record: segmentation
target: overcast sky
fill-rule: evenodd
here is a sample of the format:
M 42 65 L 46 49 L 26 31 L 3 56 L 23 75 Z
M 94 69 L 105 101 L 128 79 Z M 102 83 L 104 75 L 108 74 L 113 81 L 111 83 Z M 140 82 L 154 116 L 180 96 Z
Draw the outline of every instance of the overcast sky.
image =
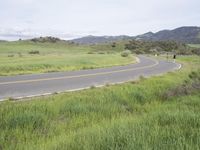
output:
M 48 36 L 46 35 L 56 36 L 67 39 L 88 35 L 136 35 L 151 31 L 155 32 L 164 29 L 171 29 L 182 26 L 200 26 L 200 0 L 0 0 L 0 17 L 1 21 L 0 26 L 0 39 L 7 39 L 30 38 L 36 36 Z

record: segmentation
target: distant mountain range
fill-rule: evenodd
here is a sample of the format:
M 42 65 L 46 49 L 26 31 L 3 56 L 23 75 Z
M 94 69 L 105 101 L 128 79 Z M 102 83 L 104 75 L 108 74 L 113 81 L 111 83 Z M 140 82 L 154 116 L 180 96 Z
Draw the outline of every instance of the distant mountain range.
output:
M 187 43 L 200 43 L 200 27 L 182 27 L 172 30 L 163 30 L 156 33 L 149 32 L 142 35 L 136 36 L 135 38 L 139 40 L 148 40 L 157 41 L 172 40 Z
M 131 39 L 132 37 L 124 35 L 118 36 L 94 36 L 90 35 L 90 36 L 83 37 L 81 38 L 70 40 L 76 43 L 83 44 L 97 44 L 102 43 L 113 42 L 123 40 Z
M 113 36 L 88 36 L 72 40 L 71 41 L 81 44 L 97 44 L 101 43 L 112 42 L 122 40 L 129 40 L 133 39 L 138 40 L 157 41 L 161 41 L 172 40 L 180 42 L 187 43 L 200 44 L 200 27 L 186 26 L 188 27 L 183 27 L 177 28 L 173 30 L 163 30 L 155 33 L 151 32 L 146 33 L 141 35 L 135 36 Z
M 196 44 L 200 44 L 200 27 L 190 26 L 187 26 L 183 27 L 177 28 L 173 30 L 162 30 L 158 32 L 155 33 L 151 32 L 147 32 L 147 33 L 135 36 L 119 35 L 121 36 L 92 36 L 92 35 L 79 38 L 71 40 L 69 40 L 69 42 L 73 42 L 81 44 L 97 44 L 113 42 L 121 41 L 125 40 L 125 41 L 133 39 L 137 40 L 150 41 L 167 41 L 171 40 L 180 42 L 185 43 Z M 31 39 L 32 38 L 27 36 L 25 37 L 22 33 L 22 35 L 19 33 L 15 35 L 15 34 L 4 35 L 0 33 L 0 39 L 1 41 L 0 42 L 4 42 L 1 39 L 5 39 L 2 37 L 7 36 L 11 38 L 12 39 L 16 39 L 18 36 L 18 39 L 29 39 L 32 41 L 37 42 L 51 42 L 64 41 L 59 38 L 49 37 L 51 36 L 36 38 Z

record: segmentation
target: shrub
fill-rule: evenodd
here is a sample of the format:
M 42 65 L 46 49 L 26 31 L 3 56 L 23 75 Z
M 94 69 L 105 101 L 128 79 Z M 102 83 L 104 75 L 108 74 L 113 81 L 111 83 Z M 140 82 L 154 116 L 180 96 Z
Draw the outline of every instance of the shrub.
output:
M 21 57 L 22 57 L 22 55 L 19 51 L 18 56 Z
M 123 57 L 128 57 L 129 55 L 130 53 L 131 55 L 131 51 L 127 50 L 126 50 L 122 52 L 121 55 Z
M 146 79 L 143 75 L 140 75 L 139 78 L 140 81 L 142 81 Z
M 90 52 L 87 53 L 89 54 L 95 54 L 95 53 L 90 51 Z
M 14 54 L 9 54 L 8 57 L 14 57 Z
M 92 66 L 83 66 L 82 68 L 83 70 L 94 69 L 96 67 Z
M 8 98 L 9 101 L 12 101 L 17 100 L 15 98 L 11 97 Z
M 193 49 L 192 52 L 192 53 L 200 56 L 200 48 L 195 48 L 197 49 Z
M 90 86 L 90 89 L 95 89 L 96 87 L 97 86 L 94 85 Z
M 189 74 L 189 78 L 192 80 L 196 81 L 200 81 L 200 70 L 199 70 L 195 72 L 193 71 Z
M 105 54 L 105 52 L 98 52 L 98 54 Z
M 163 52 L 163 51 L 168 52 L 172 52 L 174 51 L 178 53 L 179 54 L 188 54 L 189 51 L 190 53 L 191 48 L 188 46 L 186 44 L 173 41 L 145 41 L 135 40 L 131 40 L 123 46 L 125 46 L 125 49 L 131 50 L 132 52 L 137 54 L 146 53 L 152 53 Z M 195 51 L 195 53 L 198 53 L 198 51 Z M 152 51 L 153 49 L 153 52 Z
M 114 42 L 111 44 L 112 48 L 115 48 L 116 47 L 116 43 Z
M 192 93 L 199 90 L 200 88 L 200 72 L 199 70 L 195 72 L 191 72 L 189 75 L 190 80 L 185 80 L 185 83 L 182 84 L 171 89 L 166 90 L 164 94 L 163 92 L 162 99 L 165 100 L 169 100 L 169 99 L 174 97 L 177 96 L 184 96 L 189 94 L 193 94 Z
M 39 54 L 40 52 L 36 50 L 33 50 L 28 53 L 30 54 Z
M 46 42 L 55 43 L 62 40 L 59 40 L 61 39 L 57 38 L 49 36 L 47 37 L 42 37 L 31 39 L 32 42 L 39 42 L 43 43 Z
M 176 96 L 182 96 L 190 94 L 192 91 L 191 87 L 190 85 L 182 84 L 182 85 L 175 87 L 164 92 L 161 97 L 163 100 L 168 100 Z

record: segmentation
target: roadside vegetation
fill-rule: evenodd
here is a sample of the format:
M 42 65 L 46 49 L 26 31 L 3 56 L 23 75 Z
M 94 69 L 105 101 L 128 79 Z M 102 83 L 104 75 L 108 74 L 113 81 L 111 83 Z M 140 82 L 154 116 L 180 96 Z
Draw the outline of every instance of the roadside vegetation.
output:
M 0 42 L 0 76 L 38 73 L 51 72 L 66 71 L 86 69 L 90 69 L 102 67 L 106 67 L 118 65 L 123 65 L 135 62 L 133 55 L 129 55 L 129 57 L 121 57 L 121 51 L 123 51 L 123 47 L 121 50 L 121 45 L 110 45 L 112 44 L 96 45 L 91 46 L 89 45 L 79 45 L 72 42 L 68 42 L 60 40 L 56 38 L 50 37 L 44 38 L 38 38 L 26 41 L 21 40 L 14 42 Z
M 57 38 L 51 37 L 41 37 L 25 41 L 21 40 L 14 42 L 8 42 L 4 41 L 0 42 L 0 76 L 15 75 L 24 74 L 43 73 L 50 72 L 67 71 L 87 69 L 92 69 L 102 67 L 107 67 L 119 65 L 124 65 L 136 62 L 132 54 L 154 54 L 152 55 L 167 54 L 165 53 L 173 54 L 175 53 L 179 55 L 200 55 L 200 48 L 198 44 L 188 44 L 180 43 L 172 41 L 159 41 L 155 42 L 151 41 L 125 40 L 100 44 L 83 45 L 68 41 L 64 41 Z
M 187 44 L 191 47 L 198 48 L 200 48 L 200 44 Z
M 140 54 L 156 54 L 171 53 L 175 54 L 175 53 L 179 55 L 200 55 L 200 48 L 198 44 L 188 44 L 172 41 L 146 41 L 130 40 L 123 45 L 125 45 L 125 49 L 127 49 L 133 52 L 133 53 Z
M 188 45 L 192 48 L 191 52 L 192 50 L 192 53 L 200 56 L 200 44 L 190 44 Z
M 141 77 L 140 80 L 118 85 L 111 86 L 111 85 L 101 88 L 94 88 L 78 92 L 64 93 L 46 97 L 35 98 L 30 101 L 13 102 L 12 100 L 0 103 L 0 149 L 20 149 L 32 150 L 39 149 L 57 150 L 68 149 L 73 150 L 81 149 L 79 150 L 118 149 L 174 149 L 178 150 L 187 149 L 200 149 L 200 56 L 182 56 L 177 59 L 183 64 L 183 68 L 179 71 L 167 73 L 166 75 L 154 77 L 148 79 Z

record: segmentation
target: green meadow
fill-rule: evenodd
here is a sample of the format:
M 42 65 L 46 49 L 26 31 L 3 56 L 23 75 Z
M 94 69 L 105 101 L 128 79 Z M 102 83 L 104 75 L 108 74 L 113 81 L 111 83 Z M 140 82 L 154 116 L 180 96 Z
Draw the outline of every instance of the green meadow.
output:
M 152 77 L 147 79 L 142 77 L 138 81 L 134 81 L 118 85 L 108 85 L 102 88 L 93 88 L 77 92 L 64 93 L 50 96 L 30 99 L 26 101 L 7 101 L 0 103 L 0 149 L 33 150 L 37 149 L 46 150 L 101 150 L 114 150 L 121 149 L 126 150 L 134 149 L 139 150 L 153 149 L 158 150 L 162 149 L 187 150 L 196 150 L 200 149 L 200 57 L 196 56 L 185 56 L 178 57 L 178 61 L 183 64 L 183 68 L 177 71 L 168 73 L 162 76 Z
M 124 48 L 120 44 L 113 48 L 110 44 L 87 46 L 89 45 L 79 45 L 69 42 L 59 41 L 55 43 L 47 42 L 41 43 L 43 42 L 21 41 L 15 42 L 0 42 L 0 76 L 13 75 L 23 74 L 42 73 L 49 72 L 68 71 L 86 69 L 90 69 L 102 67 L 106 67 L 118 65 L 123 65 L 135 62 L 134 56 L 125 57 L 121 57 L 121 52 Z
M 190 47 L 196 48 L 200 48 L 200 44 L 189 44 Z

